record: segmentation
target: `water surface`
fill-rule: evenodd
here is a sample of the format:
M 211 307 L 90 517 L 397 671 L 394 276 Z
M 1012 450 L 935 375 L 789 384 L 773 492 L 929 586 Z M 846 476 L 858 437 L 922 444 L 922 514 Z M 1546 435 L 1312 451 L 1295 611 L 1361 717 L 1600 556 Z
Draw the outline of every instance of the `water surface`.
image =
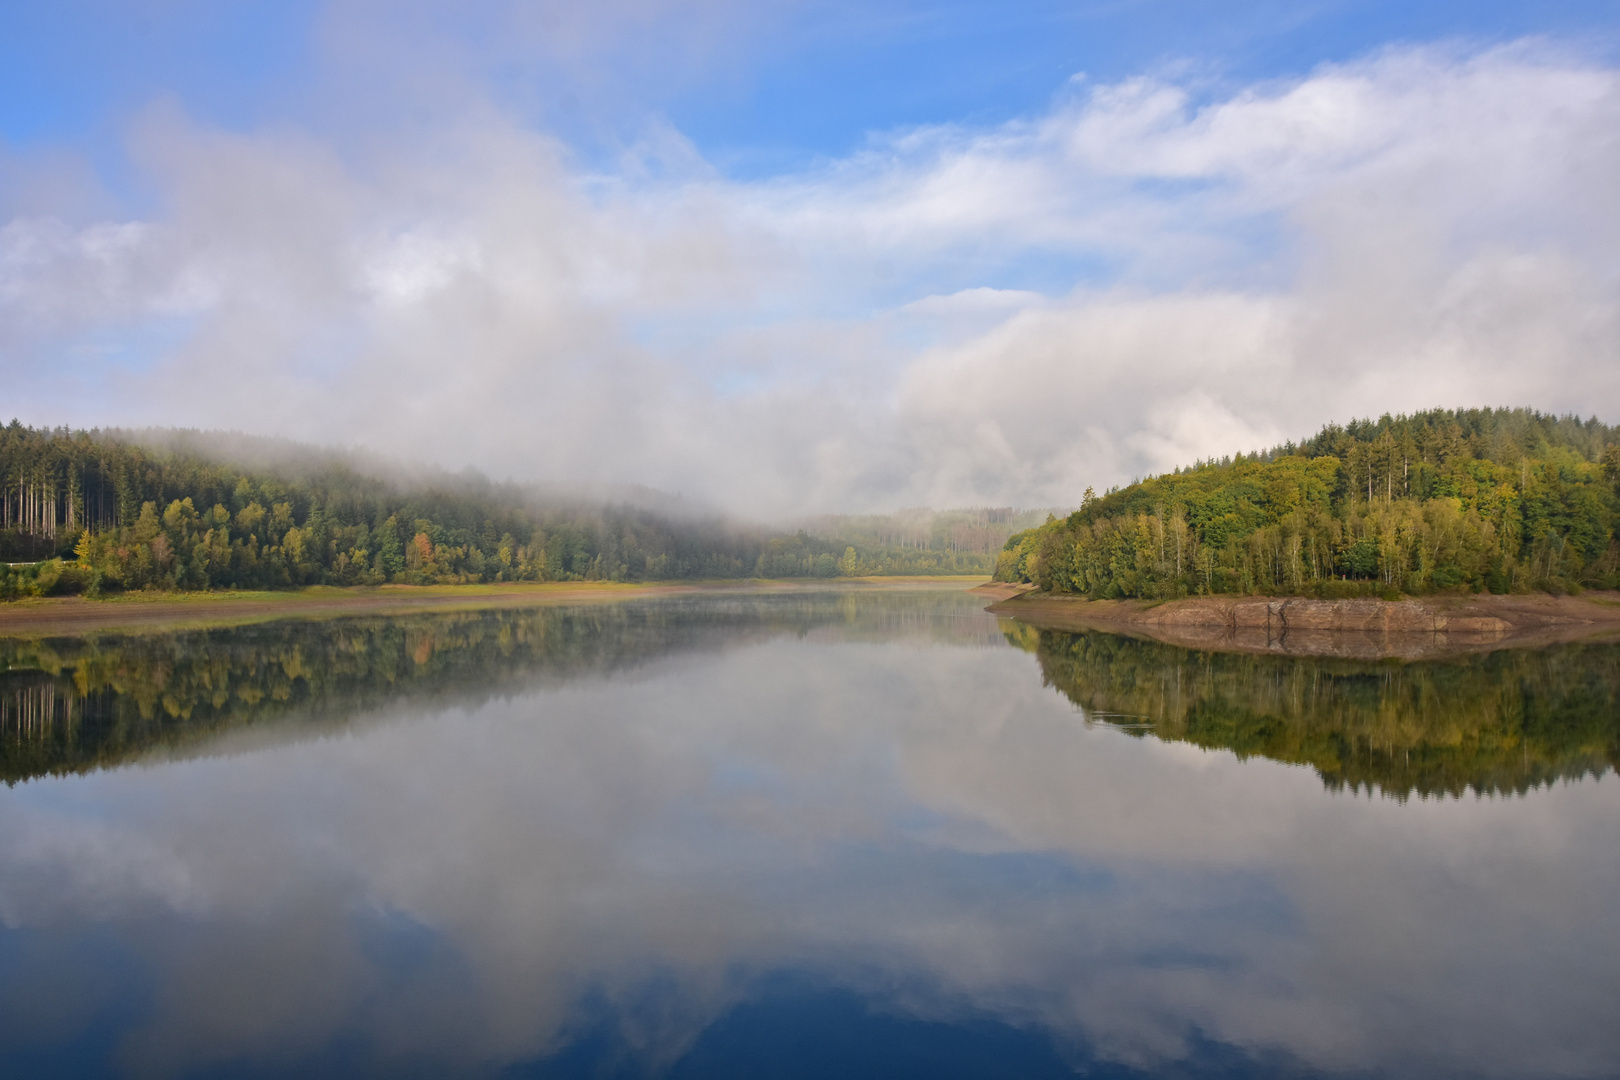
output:
M 1620 1076 L 1620 783 L 1620 649 L 1583 645 L 1411 665 L 1206 654 L 1106 635 L 1039 632 L 989 616 L 970 593 L 911 589 L 677 597 L 570 608 L 292 623 L 170 635 L 0 643 L 0 1073 L 10 1076 L 1482 1076 Z

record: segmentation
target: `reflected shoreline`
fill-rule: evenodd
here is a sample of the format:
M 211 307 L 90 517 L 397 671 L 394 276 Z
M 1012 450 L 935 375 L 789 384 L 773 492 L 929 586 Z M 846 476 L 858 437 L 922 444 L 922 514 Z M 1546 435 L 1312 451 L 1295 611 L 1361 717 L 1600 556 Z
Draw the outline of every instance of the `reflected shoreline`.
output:
M 7 1075 L 622 1077 L 631 1080 L 732 1075 L 1191 1078 L 1422 1075 L 1605 1075 L 1617 1044 L 1605 1010 L 1615 957 L 1615 785 L 1580 782 L 1620 762 L 1620 648 L 1582 645 L 1408 663 L 1193 651 L 1118 635 L 1043 631 L 986 613 L 978 596 L 940 590 L 685 598 L 525 610 L 294 621 L 235 628 L 0 644 L 0 766 L 30 782 L 0 788 L 0 1057 Z
M 1089 718 L 1124 732 L 1314 768 L 1328 790 L 1372 791 L 1401 800 L 1411 797 L 1523 794 L 1559 781 L 1601 776 L 1620 767 L 1620 646 L 1579 643 L 1408 660 L 1284 655 L 1196 648 L 1098 630 L 1067 632 L 1007 620 L 1007 641 L 1037 657 L 1044 682 L 1065 696 Z
M 1545 595 L 1435 597 L 1389 601 L 1374 599 L 1324 600 L 1296 597 L 1198 597 L 1160 603 L 1044 595 L 1013 587 L 993 586 L 974 590 L 994 600 L 987 610 L 1041 629 L 1081 632 L 1094 630 L 1136 637 L 1190 649 L 1368 660 L 1424 660 L 1483 653 L 1503 649 L 1534 649 L 1567 643 L 1620 641 L 1620 596 L 1610 593 L 1557 598 Z
M 962 578 L 949 576 L 838 579 L 636 583 L 597 581 L 455 585 L 314 586 L 276 591 L 169 593 L 126 593 L 96 600 L 80 596 L 37 598 L 0 603 L 0 641 L 12 638 L 73 637 L 112 633 L 173 632 L 181 630 L 251 625 L 294 619 L 355 617 L 501 609 L 520 610 L 549 606 L 624 602 L 670 597 L 808 594 L 834 590 L 869 591 L 966 590 L 981 577 Z
M 958 590 L 834 590 L 819 592 L 678 596 L 617 603 L 285 621 L 243 627 L 34 641 L 0 639 L 0 783 L 118 767 L 152 753 L 207 754 L 228 733 L 251 728 L 285 741 L 315 737 L 391 716 L 402 705 L 459 708 L 582 679 L 623 678 L 667 658 L 754 646 L 784 636 L 826 643 L 921 640 L 990 648 L 1011 646 L 1034 656 L 1042 683 L 1059 691 L 1088 718 L 1128 733 L 1314 768 L 1328 790 L 1374 791 L 1395 798 L 1525 793 L 1561 780 L 1598 776 L 1620 765 L 1620 646 L 1587 643 L 1409 658 L 1291 655 L 1280 649 L 1195 648 L 1107 630 L 1060 631 L 986 615 L 977 596 Z
M 784 635 L 841 640 L 889 640 L 914 636 L 1000 648 L 996 624 L 964 590 L 832 590 L 653 596 L 603 603 L 286 620 L 235 627 L 39 639 L 0 638 L 0 782 L 11 785 L 38 777 L 114 768 L 152 752 L 191 753 L 231 731 L 253 727 L 293 739 L 339 730 L 357 718 L 377 715 L 400 703 L 467 706 L 575 679 L 618 677 L 667 657 L 739 647 Z M 941 596 L 961 612 L 941 612 Z

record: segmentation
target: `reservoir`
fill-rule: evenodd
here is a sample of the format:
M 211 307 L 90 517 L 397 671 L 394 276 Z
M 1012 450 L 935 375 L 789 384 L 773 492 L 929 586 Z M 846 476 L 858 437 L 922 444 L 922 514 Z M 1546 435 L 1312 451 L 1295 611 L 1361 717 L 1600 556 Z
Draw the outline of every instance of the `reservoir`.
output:
M 707 592 L 527 609 L 285 621 L 227 629 L 0 641 L 0 1068 L 5 1077 L 1616 1077 L 1620 1068 L 1620 646 L 1582 643 L 1399 663 L 1200 651 L 1112 634 L 1045 631 L 986 613 L 984 599 L 957 587 L 841 587 Z

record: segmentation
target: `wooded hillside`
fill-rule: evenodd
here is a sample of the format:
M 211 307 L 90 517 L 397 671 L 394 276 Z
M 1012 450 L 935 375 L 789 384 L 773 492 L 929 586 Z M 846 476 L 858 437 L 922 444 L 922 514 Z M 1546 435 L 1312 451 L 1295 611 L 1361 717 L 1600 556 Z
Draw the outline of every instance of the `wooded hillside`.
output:
M 998 580 L 1034 582 L 1045 590 L 1104 598 L 1165 598 L 1211 593 L 1277 593 L 1333 596 L 1465 590 L 1503 592 L 1542 589 L 1555 592 L 1620 586 L 1620 556 L 1614 536 L 1620 505 L 1620 430 L 1600 422 L 1519 409 L 1432 411 L 1329 426 L 1305 442 L 1179 469 L 1097 497 L 1088 489 L 1080 511 L 1010 538 L 996 563 Z
M 194 433 L 129 433 L 32 429 L 15 421 L 0 430 L 0 560 L 0 597 L 56 592 L 149 589 L 273 588 L 309 584 L 447 583 L 602 579 L 619 581 L 767 577 L 827 577 L 884 574 L 990 573 L 994 550 L 961 551 L 943 534 L 919 544 L 868 543 L 740 525 L 714 515 L 678 517 L 627 504 L 603 505 L 551 496 L 524 486 L 496 484 L 471 473 L 402 481 L 364 471 L 352 459 L 293 444 L 264 442 L 255 464 L 222 455 L 218 446 L 254 450 L 254 439 L 214 439 Z

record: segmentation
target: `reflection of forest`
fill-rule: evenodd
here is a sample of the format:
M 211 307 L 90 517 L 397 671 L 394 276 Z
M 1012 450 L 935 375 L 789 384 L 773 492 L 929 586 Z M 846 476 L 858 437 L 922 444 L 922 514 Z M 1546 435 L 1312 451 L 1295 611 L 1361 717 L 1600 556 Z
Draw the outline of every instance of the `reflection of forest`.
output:
M 9 784 L 35 776 L 81 772 L 117 764 L 155 747 L 179 748 L 234 728 L 278 723 L 309 731 L 396 704 L 476 703 L 554 680 L 615 674 L 675 652 L 709 650 L 785 634 L 838 640 L 924 637 L 970 644 L 1001 644 L 994 620 L 981 614 L 982 601 L 962 592 L 840 592 L 694 597 L 583 606 L 274 623 L 250 627 L 164 634 L 0 642 L 0 778 Z
M 1128 732 L 1313 766 L 1330 789 L 1377 789 L 1392 796 L 1518 792 L 1565 778 L 1596 776 L 1620 764 L 1620 646 L 1568 645 L 1417 663 L 1367 662 L 1196 651 L 1102 632 L 1066 633 L 1013 624 L 1007 631 L 1008 640 L 1038 656 L 1044 679 L 1095 718 Z

